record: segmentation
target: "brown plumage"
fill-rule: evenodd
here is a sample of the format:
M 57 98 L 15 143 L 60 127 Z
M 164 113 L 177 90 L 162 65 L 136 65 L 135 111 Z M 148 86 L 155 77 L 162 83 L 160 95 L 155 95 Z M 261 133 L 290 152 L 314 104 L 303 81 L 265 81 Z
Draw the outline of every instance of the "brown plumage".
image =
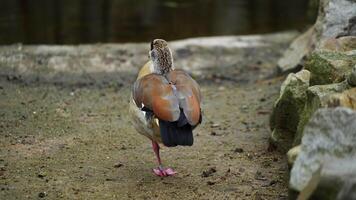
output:
M 192 131 L 201 121 L 201 111 L 200 107 L 201 97 L 199 86 L 196 81 L 191 78 L 184 70 L 174 69 L 173 58 L 170 50 L 166 41 L 157 39 L 151 42 L 151 49 L 149 53 L 151 60 L 142 67 L 132 90 L 132 97 L 130 103 L 130 111 L 133 123 L 137 131 L 152 140 L 153 147 L 157 156 L 160 167 L 154 170 L 155 174 L 161 176 L 166 176 L 175 171 L 168 169 L 164 169 L 161 165 L 159 154 L 159 148 L 158 143 L 162 143 L 167 146 L 186 145 L 193 145 L 193 139 Z

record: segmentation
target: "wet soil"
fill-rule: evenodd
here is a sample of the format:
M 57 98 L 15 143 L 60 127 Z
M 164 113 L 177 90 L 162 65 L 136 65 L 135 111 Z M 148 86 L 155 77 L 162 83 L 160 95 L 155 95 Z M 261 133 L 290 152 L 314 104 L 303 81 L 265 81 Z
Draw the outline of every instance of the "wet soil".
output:
M 175 177 L 160 178 L 153 175 L 151 169 L 156 167 L 155 157 L 148 139 L 138 134 L 133 128 L 128 117 L 128 106 L 130 87 L 135 78 L 134 73 L 120 74 L 116 78 L 126 81 L 114 82 L 96 81 L 89 84 L 75 84 L 64 82 L 56 83 L 36 81 L 28 81 L 24 78 L 2 74 L 0 80 L 0 199 L 169 199 L 287 199 L 288 171 L 285 155 L 275 151 L 269 151 L 268 137 L 270 133 L 268 120 L 274 101 L 278 95 L 282 78 L 270 78 L 277 60 L 285 46 L 279 44 L 272 47 L 244 49 L 242 58 L 230 66 L 205 69 L 194 76 L 201 85 L 203 97 L 203 122 L 195 131 L 194 146 L 188 147 L 162 148 L 161 156 L 165 165 L 174 168 L 178 173 Z M 137 72 L 139 65 L 133 69 Z

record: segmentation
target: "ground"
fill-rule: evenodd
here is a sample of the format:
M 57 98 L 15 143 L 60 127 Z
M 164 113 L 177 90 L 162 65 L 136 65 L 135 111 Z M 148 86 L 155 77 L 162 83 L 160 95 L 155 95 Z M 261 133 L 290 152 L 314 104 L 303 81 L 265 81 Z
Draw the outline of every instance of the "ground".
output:
M 268 141 L 270 133 L 268 120 L 274 101 L 277 97 L 282 79 L 271 76 L 278 58 L 286 47 L 287 41 L 265 47 L 256 47 L 239 50 L 242 55 L 234 64 L 223 67 L 205 68 L 199 73 L 193 75 L 201 86 L 203 97 L 203 122 L 194 132 L 194 145 L 190 147 L 162 148 L 161 156 L 165 165 L 173 168 L 179 173 L 173 177 L 162 178 L 154 176 L 151 171 L 156 165 L 155 157 L 149 140 L 135 131 L 130 123 L 128 115 L 128 104 L 131 85 L 135 78 L 135 73 L 117 74 L 118 82 L 95 81 L 91 83 L 79 84 L 65 81 L 59 82 L 51 82 L 11 75 L 3 72 L 0 79 L 0 199 L 34 199 L 38 198 L 51 199 L 228 199 L 287 199 L 288 169 L 285 155 L 276 151 L 268 151 Z M 137 72 L 139 66 L 135 66 L 133 71 Z

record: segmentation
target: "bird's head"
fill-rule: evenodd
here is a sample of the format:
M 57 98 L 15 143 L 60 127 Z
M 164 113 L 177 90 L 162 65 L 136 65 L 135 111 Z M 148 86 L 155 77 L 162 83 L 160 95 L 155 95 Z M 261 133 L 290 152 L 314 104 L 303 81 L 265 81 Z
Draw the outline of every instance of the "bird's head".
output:
M 149 51 L 149 55 L 152 61 L 155 73 L 161 74 L 165 74 L 169 72 L 170 70 L 174 69 L 172 52 L 168 46 L 168 44 L 165 40 L 161 39 L 154 39 L 151 43 L 151 50 Z

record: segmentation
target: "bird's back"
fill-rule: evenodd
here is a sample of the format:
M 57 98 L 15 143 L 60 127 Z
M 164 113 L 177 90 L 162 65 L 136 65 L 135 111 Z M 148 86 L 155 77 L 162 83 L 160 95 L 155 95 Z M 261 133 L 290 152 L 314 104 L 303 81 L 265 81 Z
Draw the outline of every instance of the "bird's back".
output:
M 200 103 L 201 98 L 198 84 L 183 70 L 170 70 L 165 76 L 153 73 L 153 69 L 152 62 L 147 62 L 141 69 L 133 88 L 130 108 L 130 112 L 136 129 L 140 133 L 157 142 L 163 142 L 166 146 L 189 145 L 193 145 L 193 139 L 192 130 L 201 122 Z

